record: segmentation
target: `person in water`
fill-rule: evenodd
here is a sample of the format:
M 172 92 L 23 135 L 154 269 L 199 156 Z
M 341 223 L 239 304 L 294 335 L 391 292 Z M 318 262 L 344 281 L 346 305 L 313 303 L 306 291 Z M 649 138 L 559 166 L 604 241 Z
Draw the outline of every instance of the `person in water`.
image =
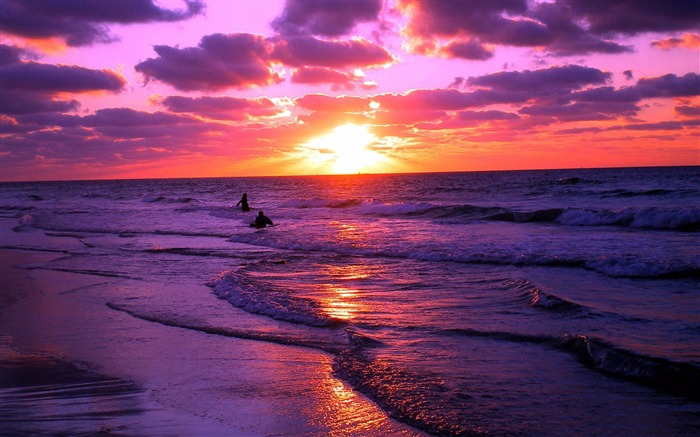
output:
M 241 199 L 236 205 L 236 206 L 241 205 L 242 211 L 249 211 L 251 210 L 248 204 L 247 195 L 247 193 L 244 193 Z
M 263 211 L 259 211 L 259 213 L 255 220 L 251 225 L 251 227 L 261 228 L 265 228 L 268 225 L 273 226 L 273 223 L 271 219 L 264 215 Z

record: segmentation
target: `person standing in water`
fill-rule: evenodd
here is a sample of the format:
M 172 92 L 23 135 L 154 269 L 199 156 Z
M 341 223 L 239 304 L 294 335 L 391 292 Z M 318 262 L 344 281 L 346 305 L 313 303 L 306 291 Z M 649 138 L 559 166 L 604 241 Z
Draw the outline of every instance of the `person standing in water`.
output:
M 268 225 L 273 226 L 273 223 L 271 219 L 264 215 L 263 211 L 259 211 L 259 213 L 255 220 L 251 225 L 251 227 L 261 228 L 265 228 Z
M 247 195 L 247 193 L 244 193 L 241 199 L 236 205 L 236 206 L 241 205 L 242 212 L 243 211 L 249 211 L 251 210 L 248 204 Z

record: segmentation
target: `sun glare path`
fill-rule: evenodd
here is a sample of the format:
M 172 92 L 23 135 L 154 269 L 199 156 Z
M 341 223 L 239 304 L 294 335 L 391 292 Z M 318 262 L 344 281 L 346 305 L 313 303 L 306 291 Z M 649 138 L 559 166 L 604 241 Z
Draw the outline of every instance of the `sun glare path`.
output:
M 377 140 L 376 136 L 368 131 L 368 127 L 364 125 L 347 124 L 336 127 L 331 134 L 317 138 L 306 144 L 309 149 L 317 151 L 321 158 L 333 173 L 342 174 L 348 174 L 371 170 L 376 170 L 376 166 L 384 160 L 381 154 L 366 148 Z

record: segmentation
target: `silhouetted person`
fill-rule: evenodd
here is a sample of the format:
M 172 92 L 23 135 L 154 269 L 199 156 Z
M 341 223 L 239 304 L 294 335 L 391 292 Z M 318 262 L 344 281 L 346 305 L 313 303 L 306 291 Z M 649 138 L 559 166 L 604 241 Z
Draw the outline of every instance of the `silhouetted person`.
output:
M 240 203 L 242 211 L 249 211 L 251 210 L 248 204 L 247 195 L 247 193 L 244 193 L 241 199 L 236 205 L 237 207 Z
M 259 211 L 259 215 L 255 218 L 255 221 L 250 225 L 257 228 L 264 228 L 268 225 L 273 226 L 273 221 L 272 223 L 271 219 L 264 215 L 263 211 Z

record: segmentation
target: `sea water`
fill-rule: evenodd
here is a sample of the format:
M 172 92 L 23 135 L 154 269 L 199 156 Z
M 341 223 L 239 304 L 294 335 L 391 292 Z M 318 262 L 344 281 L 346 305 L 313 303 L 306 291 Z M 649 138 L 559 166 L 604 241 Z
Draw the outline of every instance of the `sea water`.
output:
M 317 349 L 332 356 L 335 377 L 367 396 L 394 419 L 434 435 L 689 435 L 700 432 L 700 167 L 676 167 L 422 174 L 5 183 L 0 186 L 0 217 L 16 221 L 14 233 L 40 229 L 52 238 L 41 244 L 2 242 L 4 248 L 56 251 L 64 255 L 42 268 L 138 281 L 144 289 L 107 302 L 110 308 L 155 323 L 281 345 Z M 173 296 L 154 296 L 147 286 L 176 278 L 209 286 L 208 303 L 173 305 Z M 201 322 L 212 301 L 218 310 L 242 315 L 222 322 Z M 261 209 L 276 225 L 261 230 L 249 226 Z M 245 212 L 235 205 L 245 192 L 254 211 Z

